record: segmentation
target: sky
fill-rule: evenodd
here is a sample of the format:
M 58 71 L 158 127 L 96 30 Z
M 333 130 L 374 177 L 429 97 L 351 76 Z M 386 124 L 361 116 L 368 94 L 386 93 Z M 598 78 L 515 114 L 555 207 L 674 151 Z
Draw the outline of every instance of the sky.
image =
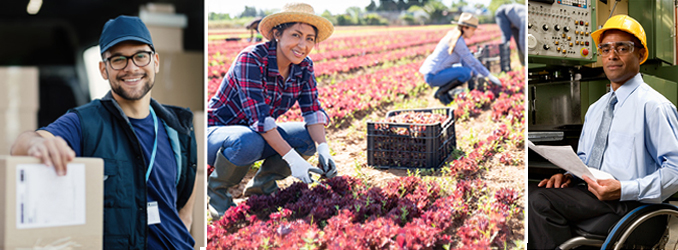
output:
M 246 6 L 253 6 L 258 10 L 281 9 L 285 3 L 292 2 L 301 2 L 310 4 L 318 14 L 322 13 L 326 10 L 329 10 L 333 15 L 344 13 L 346 9 L 353 6 L 357 6 L 363 8 L 370 4 L 370 0 L 317 0 L 289 0 L 291 1 L 272 0 L 207 0 L 208 7 L 208 12 L 225 13 L 229 13 L 231 17 L 236 16 L 243 12 Z M 470 5 L 474 5 L 477 3 L 481 3 L 487 6 L 492 0 L 465 0 Z M 450 6 L 453 0 L 441 0 L 446 6 Z M 380 1 L 375 0 L 376 4 Z

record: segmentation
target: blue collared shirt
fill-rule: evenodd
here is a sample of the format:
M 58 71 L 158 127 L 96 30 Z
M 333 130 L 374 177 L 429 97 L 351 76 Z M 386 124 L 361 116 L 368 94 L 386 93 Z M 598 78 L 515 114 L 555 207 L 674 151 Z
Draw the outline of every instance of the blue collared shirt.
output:
M 479 74 L 483 76 L 488 76 L 490 73 L 473 55 L 468 48 L 462 35 L 457 41 L 452 54 L 448 54 L 449 47 L 448 42 L 449 40 L 444 38 L 438 43 L 432 54 L 428 56 L 418 71 L 424 75 L 426 75 L 430 73 L 435 74 L 458 63 L 462 63 L 462 66 L 471 68 L 475 74 Z
M 614 108 L 614 114 L 608 137 L 608 144 L 603 154 L 601 170 L 612 174 L 621 184 L 621 201 L 639 201 L 647 203 L 659 203 L 678 191 L 678 114 L 674 105 L 662 95 L 653 89 L 643 81 L 641 74 L 637 74 L 616 90 L 615 94 L 618 100 Z M 602 119 L 604 109 L 611 96 L 611 92 L 606 94 L 593 104 L 587 111 L 578 148 L 578 154 L 582 161 L 588 165 L 589 155 L 592 149 L 597 131 Z

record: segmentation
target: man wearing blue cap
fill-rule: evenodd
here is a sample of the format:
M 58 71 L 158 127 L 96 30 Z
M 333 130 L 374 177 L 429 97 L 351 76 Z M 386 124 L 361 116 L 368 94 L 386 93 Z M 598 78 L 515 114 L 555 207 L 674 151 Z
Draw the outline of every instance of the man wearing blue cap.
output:
M 144 23 L 138 17 L 120 16 L 105 23 L 100 39 L 100 49 L 103 60 L 99 64 L 102 77 L 110 82 L 111 90 L 107 95 L 90 103 L 73 109 L 46 127 L 24 133 L 19 136 L 12 149 L 12 155 L 30 155 L 41 159 L 46 165 L 54 167 L 58 175 L 66 175 L 66 164 L 76 156 L 104 158 L 104 175 L 104 249 L 192 249 L 195 242 L 188 231 L 190 226 L 193 203 L 192 193 L 194 184 L 197 158 L 196 147 L 192 123 L 193 116 L 189 109 L 160 104 L 151 98 L 151 90 L 155 82 L 155 76 L 159 69 L 159 57 L 154 48 L 150 34 Z

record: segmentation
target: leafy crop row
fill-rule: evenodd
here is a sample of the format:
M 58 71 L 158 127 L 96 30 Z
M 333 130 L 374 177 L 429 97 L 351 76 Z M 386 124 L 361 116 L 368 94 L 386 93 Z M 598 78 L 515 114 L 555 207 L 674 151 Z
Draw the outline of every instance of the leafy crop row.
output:
M 228 210 L 222 218 L 208 226 L 208 249 L 430 249 L 448 246 L 460 241 L 466 249 L 501 245 L 509 229 L 506 221 L 516 215 L 516 207 L 521 194 L 511 189 L 502 189 L 488 196 L 486 187 L 481 180 L 458 180 L 455 190 L 443 190 L 436 182 L 426 181 L 414 176 L 398 178 L 383 187 L 368 187 L 360 180 L 353 177 L 343 176 L 330 179 L 311 187 L 301 183 L 297 183 L 272 196 L 254 196 L 237 206 Z M 484 199 L 485 204 L 478 206 L 478 199 Z

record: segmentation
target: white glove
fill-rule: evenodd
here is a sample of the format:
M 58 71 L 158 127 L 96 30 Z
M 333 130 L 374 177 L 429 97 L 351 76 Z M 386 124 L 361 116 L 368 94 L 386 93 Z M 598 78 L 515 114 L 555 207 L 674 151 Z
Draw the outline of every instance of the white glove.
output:
M 337 173 L 337 169 L 336 164 L 331 155 L 330 156 L 330 152 L 328 144 L 324 142 L 324 143 L 319 144 L 317 148 L 319 161 L 324 171 L 325 175 L 327 178 L 331 178 L 335 177 Z
M 321 169 L 314 167 L 300 156 L 293 148 L 289 152 L 282 157 L 288 164 L 290 168 L 292 175 L 300 180 L 305 183 L 312 183 L 313 181 L 311 178 L 309 171 L 319 174 L 319 175 L 324 173 Z
M 495 85 L 500 86 L 502 86 L 502 84 L 498 78 L 493 75 L 491 75 L 491 74 L 487 76 L 490 81 L 491 82 Z

